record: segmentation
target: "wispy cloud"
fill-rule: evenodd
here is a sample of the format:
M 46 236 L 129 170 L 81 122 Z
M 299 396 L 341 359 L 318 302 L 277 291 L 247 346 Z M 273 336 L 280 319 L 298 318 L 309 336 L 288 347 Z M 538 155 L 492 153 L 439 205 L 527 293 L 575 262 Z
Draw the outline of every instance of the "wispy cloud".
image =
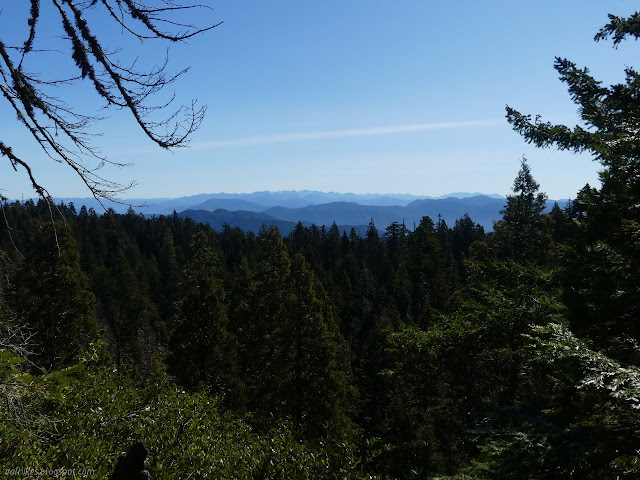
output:
M 408 133 L 423 132 L 433 130 L 484 127 L 495 126 L 505 122 L 501 120 L 477 120 L 471 121 L 428 123 L 388 126 L 368 128 L 350 129 L 327 131 L 303 132 L 273 135 L 250 137 L 227 140 L 206 141 L 192 144 L 191 149 L 212 149 L 230 147 L 239 147 L 272 144 L 316 140 L 389 135 Z

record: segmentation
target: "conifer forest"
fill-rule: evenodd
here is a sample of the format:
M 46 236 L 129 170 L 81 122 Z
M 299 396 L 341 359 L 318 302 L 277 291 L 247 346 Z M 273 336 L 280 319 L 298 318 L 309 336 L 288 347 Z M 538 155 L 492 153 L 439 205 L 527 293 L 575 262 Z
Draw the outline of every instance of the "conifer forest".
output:
M 74 467 L 92 472 L 85 478 L 109 478 L 132 445 L 144 445 L 146 474 L 155 479 L 253 478 L 260 479 L 640 479 L 640 74 L 629 66 L 624 83 L 607 87 L 570 61 L 557 57 L 555 67 L 580 112 L 583 127 L 558 126 L 507 106 L 507 121 L 529 144 L 591 154 L 601 164 L 600 186 L 585 185 L 566 206 L 546 211 L 544 187 L 535 181 L 535 164 L 523 159 L 500 218 L 489 233 L 467 215 L 451 224 L 425 215 L 419 224 L 370 225 L 365 236 L 330 225 L 298 226 L 284 237 L 275 226 L 248 233 L 228 225 L 219 231 L 179 215 L 144 216 L 131 209 L 124 215 L 71 203 L 54 205 L 48 199 L 1 202 L 0 237 L 0 478 L 32 478 L 9 473 Z M 617 43 L 640 37 L 640 13 L 627 18 L 611 17 L 595 39 Z M 0 142 L 2 156 L 14 155 Z

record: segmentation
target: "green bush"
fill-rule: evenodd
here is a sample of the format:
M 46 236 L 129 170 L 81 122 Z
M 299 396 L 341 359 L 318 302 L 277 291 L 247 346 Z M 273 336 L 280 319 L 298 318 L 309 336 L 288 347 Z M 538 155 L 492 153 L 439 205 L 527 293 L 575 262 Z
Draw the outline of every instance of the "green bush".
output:
M 135 441 L 141 440 L 149 451 L 148 468 L 154 479 L 215 478 L 372 478 L 362 472 L 352 448 L 347 444 L 320 441 L 313 444 L 296 439 L 289 425 L 282 423 L 267 432 L 256 432 L 246 420 L 222 411 L 219 400 L 202 393 L 186 393 L 160 375 L 152 376 L 147 385 L 138 385 L 114 368 L 99 365 L 94 356 L 65 369 L 35 376 L 19 371 L 20 360 L 0 349 L 0 383 L 3 407 L 0 412 L 0 457 L 3 473 L 14 468 L 29 469 L 77 469 L 96 470 L 89 478 L 106 478 L 114 469 L 120 455 Z

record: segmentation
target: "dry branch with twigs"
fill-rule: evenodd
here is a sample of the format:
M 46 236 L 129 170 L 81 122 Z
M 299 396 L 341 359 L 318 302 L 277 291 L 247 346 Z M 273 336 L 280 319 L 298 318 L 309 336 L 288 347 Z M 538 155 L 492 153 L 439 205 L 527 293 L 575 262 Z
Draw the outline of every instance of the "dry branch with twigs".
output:
M 188 5 L 178 1 L 156 0 L 30 0 L 25 42 L 18 45 L 5 44 L 0 33 L 0 98 L 12 110 L 33 139 L 50 159 L 68 165 L 81 179 L 96 199 L 118 201 L 119 196 L 134 184 L 123 185 L 100 174 L 99 169 L 106 164 L 124 166 L 105 157 L 91 141 L 94 135 L 88 127 L 105 117 L 79 111 L 77 107 L 50 93 L 55 87 L 72 86 L 88 80 L 107 108 L 127 110 L 147 137 L 164 149 L 186 146 L 189 137 L 201 124 L 206 108 L 193 103 L 169 111 L 174 97 L 158 104 L 150 103 L 153 97 L 188 70 L 182 70 L 174 74 L 167 72 L 167 58 L 156 67 L 138 70 L 135 62 L 128 67 L 122 60 L 121 51 L 108 51 L 94 32 L 95 15 L 103 15 L 106 23 L 141 42 L 152 38 L 180 43 L 220 24 L 201 27 L 179 21 L 180 12 L 193 9 L 212 10 L 207 5 Z M 58 78 L 51 72 L 30 73 L 25 66 L 34 53 L 62 53 L 35 49 L 39 39 L 41 11 L 45 1 L 60 21 L 60 34 L 68 44 L 68 52 L 78 70 L 77 74 Z M 48 202 L 51 198 L 48 191 L 36 178 L 30 164 L 13 149 L 4 138 L 0 138 L 0 156 L 8 160 L 15 171 L 23 171 L 36 192 Z M 7 199 L 0 194 L 0 201 Z

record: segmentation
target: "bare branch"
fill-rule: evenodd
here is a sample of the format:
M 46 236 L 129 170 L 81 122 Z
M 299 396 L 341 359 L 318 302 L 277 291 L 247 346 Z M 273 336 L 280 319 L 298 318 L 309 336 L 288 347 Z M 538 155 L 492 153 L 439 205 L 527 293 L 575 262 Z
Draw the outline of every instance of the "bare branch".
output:
M 137 70 L 137 59 L 125 66 L 120 60 L 120 50 L 106 51 L 99 40 L 93 33 L 85 11 L 100 9 L 129 35 L 138 40 L 157 39 L 176 42 L 185 40 L 216 27 L 219 23 L 200 28 L 186 22 L 182 22 L 175 16 L 181 11 L 196 9 L 212 10 L 208 5 L 185 5 L 165 0 L 149 0 L 149 4 L 134 0 L 49 0 L 57 13 L 62 25 L 61 32 L 69 42 L 69 54 L 79 71 L 79 75 L 62 78 L 53 78 L 45 72 L 33 73 L 25 71 L 24 67 L 32 54 L 63 53 L 58 50 L 37 48 L 43 40 L 38 35 L 41 13 L 41 0 L 30 0 L 30 8 L 27 20 L 28 31 L 26 39 L 21 46 L 6 45 L 0 38 L 0 96 L 15 113 L 18 120 L 50 159 L 70 166 L 98 201 L 105 199 L 121 203 L 118 197 L 136 183 L 122 185 L 96 173 L 106 164 L 122 167 L 127 165 L 105 158 L 91 142 L 97 134 L 91 133 L 90 126 L 104 117 L 89 113 L 83 113 L 61 99 L 48 93 L 47 89 L 74 85 L 87 77 L 95 91 L 106 103 L 105 108 L 115 107 L 129 111 L 144 134 L 161 148 L 168 149 L 187 145 L 189 136 L 201 125 L 206 109 L 193 102 L 157 118 L 157 114 L 166 110 L 173 102 L 174 96 L 155 105 L 147 102 L 187 72 L 189 68 L 168 74 L 168 53 L 161 63 L 149 69 Z M 51 198 L 45 188 L 36 181 L 28 163 L 14 154 L 9 146 L 0 141 L 0 156 L 7 158 L 15 171 L 21 170 L 26 173 L 35 191 L 47 201 Z M 174 32 L 166 31 L 160 25 L 177 28 Z

